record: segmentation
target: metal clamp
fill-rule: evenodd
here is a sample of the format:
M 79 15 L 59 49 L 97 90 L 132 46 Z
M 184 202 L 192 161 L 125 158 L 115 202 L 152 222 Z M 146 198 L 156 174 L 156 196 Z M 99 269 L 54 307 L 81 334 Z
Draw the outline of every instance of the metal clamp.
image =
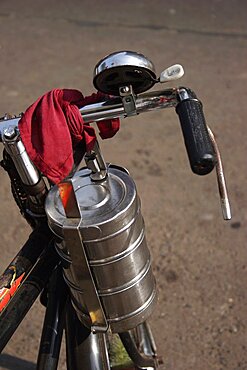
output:
M 90 176 L 93 181 L 101 181 L 105 179 L 107 175 L 107 168 L 106 164 L 102 155 L 97 140 L 94 145 L 94 147 L 92 151 L 86 153 L 85 157 L 84 157 L 87 167 L 91 170 L 91 174 Z
M 127 85 L 119 88 L 119 92 L 120 96 L 122 99 L 123 104 L 126 115 L 127 116 L 137 115 L 136 104 L 136 98 L 133 89 L 132 85 Z

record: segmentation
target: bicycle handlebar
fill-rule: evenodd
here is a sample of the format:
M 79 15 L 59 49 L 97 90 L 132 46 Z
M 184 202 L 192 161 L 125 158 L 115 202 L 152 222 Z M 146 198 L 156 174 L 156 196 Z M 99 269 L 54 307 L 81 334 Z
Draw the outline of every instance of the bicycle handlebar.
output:
M 188 89 L 180 88 L 178 94 L 179 98 L 179 102 L 176 107 L 176 111 L 179 117 L 186 147 L 192 171 L 199 175 L 205 175 L 211 172 L 215 165 L 215 154 L 211 139 L 210 138 L 203 112 L 202 103 L 198 100 L 193 92 L 188 93 Z
M 193 92 L 187 88 L 182 87 L 180 88 L 174 88 L 142 94 L 138 95 L 135 100 L 135 114 L 138 114 L 158 109 L 162 109 L 170 107 L 174 107 L 179 117 L 186 147 L 191 167 L 193 172 L 199 175 L 205 175 L 213 170 L 215 163 L 215 158 L 213 146 L 210 140 L 206 124 L 202 109 L 202 105 Z M 127 116 L 121 97 L 115 97 L 105 101 L 80 108 L 81 115 L 86 123 L 101 121 L 105 119 L 122 118 Z M 20 118 L 3 119 L 0 128 L 0 142 L 6 129 L 18 129 L 18 122 Z
M 85 106 L 79 109 L 86 123 L 100 121 L 105 119 L 120 118 L 126 117 L 126 114 L 122 100 L 120 97 L 116 97 L 103 102 Z M 136 108 L 136 114 L 144 113 L 150 111 L 158 109 L 162 109 L 170 107 L 175 107 L 178 102 L 176 89 L 166 89 L 168 90 L 156 91 L 138 95 L 135 102 Z

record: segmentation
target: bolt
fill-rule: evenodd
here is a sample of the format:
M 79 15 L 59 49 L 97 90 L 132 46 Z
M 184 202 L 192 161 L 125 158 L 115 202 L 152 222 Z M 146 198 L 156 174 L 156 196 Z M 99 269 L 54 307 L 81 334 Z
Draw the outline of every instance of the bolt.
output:
M 15 126 L 10 126 L 4 130 L 4 137 L 9 140 L 11 140 L 17 136 L 15 135 L 17 135 Z
M 128 93 L 130 89 L 129 88 L 128 86 L 123 86 L 125 87 L 121 87 L 121 93 L 124 93 L 122 94 L 127 93 Z

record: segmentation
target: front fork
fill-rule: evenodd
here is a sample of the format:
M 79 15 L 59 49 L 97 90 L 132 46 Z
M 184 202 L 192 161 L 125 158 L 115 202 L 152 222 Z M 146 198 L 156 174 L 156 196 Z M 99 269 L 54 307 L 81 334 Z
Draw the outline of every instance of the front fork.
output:
M 68 288 L 63 280 L 61 267 L 59 265 L 53 272 L 46 291 L 47 297 L 46 306 L 46 310 L 36 370 L 57 370 L 63 330 L 65 328 L 67 370 L 90 370 L 94 369 L 101 370 L 112 370 L 116 369 L 129 370 L 146 369 L 153 370 L 158 368 L 156 350 L 153 338 L 146 323 L 142 324 L 134 330 L 122 334 L 100 333 L 93 333 L 80 322 L 73 307 L 70 300 Z
M 107 347 L 106 340 L 106 334 L 102 333 L 97 333 L 93 334 L 89 329 L 82 325 L 77 316 L 70 302 L 68 302 L 67 306 L 65 323 L 66 343 L 67 367 L 68 370 L 90 370 L 94 369 L 101 370 L 111 370 Z

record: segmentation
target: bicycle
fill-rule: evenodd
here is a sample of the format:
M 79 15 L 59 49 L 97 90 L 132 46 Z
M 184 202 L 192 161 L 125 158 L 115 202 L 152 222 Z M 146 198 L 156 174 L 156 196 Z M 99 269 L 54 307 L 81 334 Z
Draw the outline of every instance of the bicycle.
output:
M 2 165 L 10 177 L 12 193 L 21 213 L 33 230 L 28 240 L 0 278 L 0 351 L 3 349 L 38 296 L 46 311 L 36 369 L 57 369 L 63 331 L 66 337 L 67 368 L 71 370 L 88 369 L 157 369 L 160 362 L 153 337 L 147 320 L 153 311 L 156 299 L 155 281 L 152 270 L 150 253 L 145 240 L 145 233 L 139 198 L 135 184 L 127 169 L 114 164 L 105 164 L 97 139 L 88 151 L 82 142 L 75 146 L 73 156 L 73 167 L 68 175 L 55 183 L 31 159 L 23 143 L 20 123 L 22 118 L 5 115 L 0 123 L 0 139 L 4 146 Z M 166 68 L 157 79 L 153 63 L 140 53 L 123 51 L 108 55 L 96 65 L 94 73 L 94 85 L 102 94 L 102 101 L 81 107 L 79 111 L 85 123 L 98 122 L 104 131 L 104 120 L 112 120 L 170 107 L 175 108 L 179 118 L 192 171 L 199 175 L 206 175 L 216 168 L 223 215 L 226 220 L 232 218 L 225 182 L 221 158 L 213 133 L 206 124 L 201 104 L 193 91 L 185 87 L 171 88 L 159 91 L 145 92 L 158 83 L 164 83 L 181 78 L 184 72 L 182 66 L 176 65 Z M 79 169 L 83 158 L 86 165 Z

